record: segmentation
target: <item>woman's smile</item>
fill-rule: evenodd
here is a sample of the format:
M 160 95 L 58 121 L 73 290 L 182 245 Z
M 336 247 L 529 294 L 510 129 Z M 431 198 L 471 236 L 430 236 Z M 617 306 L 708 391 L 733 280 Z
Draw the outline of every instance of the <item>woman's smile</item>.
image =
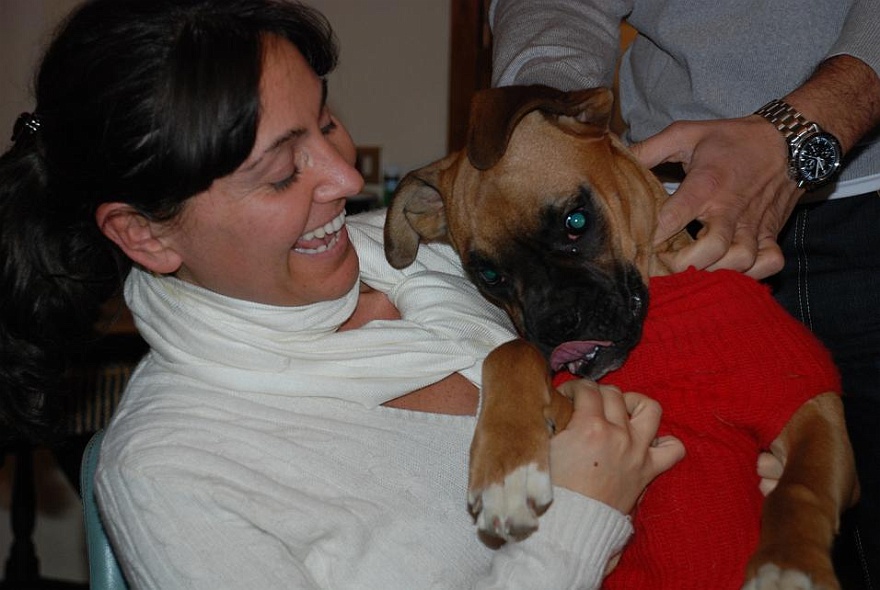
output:
M 342 231 L 345 225 L 345 211 L 343 210 L 339 215 L 322 226 L 309 231 L 302 235 L 297 241 L 293 248 L 296 253 L 303 254 L 316 254 L 324 252 L 331 249 L 338 244 L 343 235 Z

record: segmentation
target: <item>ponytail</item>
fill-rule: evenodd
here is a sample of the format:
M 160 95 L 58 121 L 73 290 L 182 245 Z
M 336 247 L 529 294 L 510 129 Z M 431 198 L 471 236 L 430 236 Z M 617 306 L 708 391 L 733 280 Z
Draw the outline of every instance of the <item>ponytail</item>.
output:
M 54 194 L 43 155 L 39 129 L 30 129 L 16 134 L 16 143 L 0 159 L 0 297 L 0 436 L 34 441 L 50 439 L 64 403 L 62 380 L 71 351 L 80 351 L 84 341 L 92 339 L 102 304 L 118 290 L 126 269 L 124 259 L 98 230 L 92 211 L 65 203 L 60 195 Z

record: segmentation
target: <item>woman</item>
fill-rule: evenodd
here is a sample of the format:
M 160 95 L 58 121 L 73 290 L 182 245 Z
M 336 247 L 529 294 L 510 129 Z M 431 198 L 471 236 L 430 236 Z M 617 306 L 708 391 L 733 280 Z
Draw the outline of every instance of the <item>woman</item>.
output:
M 477 405 L 480 361 L 491 348 L 514 336 L 504 316 L 475 293 L 447 247 L 424 248 L 417 263 L 402 273 L 385 264 L 381 246 L 381 216 L 367 216 L 356 226 L 345 221 L 345 198 L 361 190 L 351 138 L 328 109 L 325 76 L 335 64 L 336 51 L 330 28 L 319 14 L 299 5 L 271 0 L 92 0 L 72 15 L 47 53 L 38 76 L 36 113 L 20 119 L 14 145 L 0 163 L 4 309 L 4 382 L 22 392 L 3 405 L 4 422 L 31 424 L 45 410 L 52 373 L 41 369 L 68 343 L 80 341 L 96 319 L 98 308 L 125 277 L 125 297 L 151 350 L 133 376 L 105 438 L 97 481 L 98 500 L 125 576 L 135 588 L 557 588 L 598 586 L 608 559 L 620 550 L 631 531 L 627 514 L 648 482 L 682 457 L 684 448 L 672 438 L 653 445 L 660 407 L 643 397 L 579 382 L 567 386 L 577 408 L 570 428 L 552 440 L 555 499 L 536 535 L 494 551 L 480 544 L 465 509 L 467 453 Z

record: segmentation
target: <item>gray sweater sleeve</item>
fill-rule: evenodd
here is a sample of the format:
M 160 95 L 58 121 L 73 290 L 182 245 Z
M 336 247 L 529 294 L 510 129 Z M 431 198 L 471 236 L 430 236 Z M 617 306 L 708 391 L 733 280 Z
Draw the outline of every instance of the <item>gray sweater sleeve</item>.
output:
M 829 52 L 829 57 L 844 54 L 851 55 L 861 60 L 870 66 L 880 76 L 880 8 L 875 0 L 854 0 L 847 16 L 840 36 Z
M 545 83 L 567 90 L 611 84 L 619 50 L 619 25 L 634 9 L 637 0 L 492 0 L 489 17 L 494 35 L 493 62 L 493 85 Z M 827 57 L 846 54 L 859 58 L 880 74 L 880 15 L 875 0 L 851 0 L 851 5 L 838 38 L 828 52 Z M 641 9 L 647 16 L 647 30 L 658 38 L 661 45 L 669 42 L 659 30 L 654 30 L 657 6 L 642 3 Z M 675 2 L 673 11 L 687 8 L 688 2 Z M 701 12 L 700 2 L 695 2 L 690 13 Z M 748 32 L 743 31 L 743 45 L 747 46 L 750 40 Z M 736 14 L 736 8 L 730 7 L 727 15 Z M 704 11 L 708 20 L 714 18 L 710 11 Z M 769 16 L 760 14 L 759 20 Z
M 611 86 L 619 52 L 620 22 L 633 7 L 630 0 L 492 0 L 489 17 L 494 36 L 492 86 L 544 83 L 566 90 L 598 86 Z

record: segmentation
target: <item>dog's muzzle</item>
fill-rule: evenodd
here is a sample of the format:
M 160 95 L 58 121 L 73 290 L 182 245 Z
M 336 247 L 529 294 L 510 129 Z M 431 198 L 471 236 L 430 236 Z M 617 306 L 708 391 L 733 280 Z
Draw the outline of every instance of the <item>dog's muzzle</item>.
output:
M 526 310 L 542 310 L 537 313 L 526 312 L 526 338 L 536 344 L 548 360 L 553 371 L 567 370 L 574 374 L 595 379 L 619 367 L 639 340 L 647 309 L 648 293 L 638 274 L 634 272 L 622 272 L 599 283 L 578 286 L 570 285 L 543 293 L 549 297 L 539 305 L 532 304 L 524 306 Z

